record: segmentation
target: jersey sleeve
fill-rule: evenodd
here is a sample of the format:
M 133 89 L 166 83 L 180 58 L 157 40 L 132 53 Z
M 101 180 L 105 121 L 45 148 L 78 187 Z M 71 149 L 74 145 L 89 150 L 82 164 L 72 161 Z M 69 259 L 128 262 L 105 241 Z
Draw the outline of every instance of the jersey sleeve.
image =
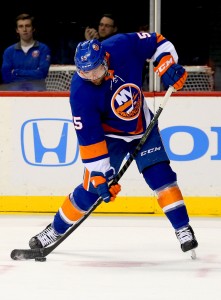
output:
M 113 48 L 113 44 L 117 42 L 117 46 L 115 50 L 120 56 L 125 56 L 130 51 L 133 57 L 134 55 L 138 57 L 143 61 L 147 60 L 155 60 L 161 53 L 166 52 L 170 52 L 176 62 L 178 60 L 178 56 L 174 46 L 171 42 L 166 39 L 162 34 L 155 32 L 151 33 L 147 32 L 132 32 L 134 33 L 129 33 L 116 35 L 115 39 L 109 44 L 106 42 L 108 47 Z M 119 38 L 121 41 L 117 41 Z
M 75 87 L 71 93 L 70 97 L 70 101 L 73 118 L 73 121 L 77 136 L 79 145 L 80 155 L 83 163 L 86 168 L 90 171 L 99 171 L 105 174 L 110 168 L 109 155 L 107 146 L 102 125 L 101 117 L 102 109 L 99 98 L 99 93 L 96 94 L 96 98 L 93 91 L 94 87 L 89 83 L 89 87 L 85 86 L 79 89 Z

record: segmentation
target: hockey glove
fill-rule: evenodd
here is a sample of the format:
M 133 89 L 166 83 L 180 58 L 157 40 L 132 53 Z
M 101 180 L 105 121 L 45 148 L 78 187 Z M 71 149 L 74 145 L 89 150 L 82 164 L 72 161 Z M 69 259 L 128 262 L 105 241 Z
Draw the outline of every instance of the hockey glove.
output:
M 106 178 L 109 179 L 107 180 L 113 179 L 113 176 L 109 176 L 111 175 L 108 173 L 112 172 L 113 174 L 113 170 L 111 168 L 105 175 L 101 172 L 99 172 L 93 171 L 91 174 L 91 178 L 90 180 L 93 185 L 97 190 L 98 195 L 107 203 L 111 201 L 114 201 L 117 195 L 121 190 L 121 185 L 120 185 L 117 183 L 114 184 L 109 187 Z
M 176 90 L 178 90 L 182 89 L 187 77 L 187 73 L 185 69 L 180 65 L 175 63 L 175 62 L 172 56 L 169 52 L 165 52 L 161 54 L 160 54 L 154 62 L 153 64 L 154 66 L 154 70 L 162 80 L 164 87 L 168 90 L 169 86 L 173 86 Z

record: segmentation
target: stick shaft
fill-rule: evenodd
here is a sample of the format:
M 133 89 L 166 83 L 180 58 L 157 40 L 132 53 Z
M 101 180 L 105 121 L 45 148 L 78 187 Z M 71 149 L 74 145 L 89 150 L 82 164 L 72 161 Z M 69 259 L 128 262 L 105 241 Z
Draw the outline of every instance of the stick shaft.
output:
M 166 93 L 161 102 L 158 109 L 147 128 L 139 143 L 134 151 L 130 156 L 126 162 L 120 170 L 116 177 L 114 181 L 117 182 L 119 181 L 131 164 L 136 157 L 138 153 L 142 147 L 144 143 L 145 143 L 153 128 L 157 122 L 159 117 L 163 110 L 163 109 L 172 93 L 174 90 L 174 88 L 170 86 Z
M 38 249 L 16 249 L 12 251 L 11 257 L 14 259 L 20 259 L 19 254 L 25 259 L 32 259 L 36 257 L 45 257 L 49 254 L 56 248 L 73 232 L 79 227 L 81 223 L 85 221 L 91 214 L 101 203 L 103 201 L 100 196 L 95 203 L 85 214 L 82 218 L 81 218 L 65 232 L 65 234 L 52 245 L 44 248 Z M 114 182 L 118 182 L 120 180 L 135 158 L 150 134 L 159 117 L 163 110 L 163 109 L 171 94 L 175 90 L 171 86 L 167 91 L 161 102 L 157 111 L 146 130 L 135 150 L 130 156 L 129 158 L 120 170 L 116 177 L 115 176 Z
M 120 180 L 135 158 L 145 142 L 150 134 L 158 119 L 163 110 L 163 109 L 171 95 L 175 88 L 171 87 L 170 86 L 162 100 L 156 113 L 152 119 L 150 123 L 140 141 L 136 148 L 124 165 L 122 167 L 117 175 L 114 180 L 114 182 L 118 182 Z M 59 244 L 77 228 L 102 202 L 102 198 L 100 196 L 98 199 L 89 211 L 70 228 L 67 233 L 66 233 L 59 239 L 57 243 Z
M 157 111 L 146 130 L 135 150 L 130 156 L 128 160 L 126 162 L 122 167 L 117 175 L 113 181 L 118 182 L 122 177 L 133 161 L 142 147 L 146 140 L 150 134 L 158 119 L 163 110 L 163 109 L 172 93 L 174 91 L 174 87 L 169 87 L 169 88 L 166 93 L 161 102 Z M 54 245 L 50 246 L 52 250 L 50 251 L 52 251 L 64 240 L 76 229 L 77 229 L 82 222 L 100 205 L 103 200 L 100 196 L 98 199 L 89 211 L 70 228 Z

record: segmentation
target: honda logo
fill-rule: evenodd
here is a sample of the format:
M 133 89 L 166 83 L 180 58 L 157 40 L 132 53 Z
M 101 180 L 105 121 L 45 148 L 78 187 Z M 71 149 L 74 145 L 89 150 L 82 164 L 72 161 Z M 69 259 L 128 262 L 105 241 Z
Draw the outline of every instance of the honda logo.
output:
M 34 119 L 28 120 L 24 122 L 21 128 L 21 144 L 22 154 L 24 159 L 26 163 L 34 166 L 57 167 L 67 166 L 76 163 L 79 153 L 79 149 L 77 139 L 72 120 L 64 119 L 45 118 L 41 119 Z

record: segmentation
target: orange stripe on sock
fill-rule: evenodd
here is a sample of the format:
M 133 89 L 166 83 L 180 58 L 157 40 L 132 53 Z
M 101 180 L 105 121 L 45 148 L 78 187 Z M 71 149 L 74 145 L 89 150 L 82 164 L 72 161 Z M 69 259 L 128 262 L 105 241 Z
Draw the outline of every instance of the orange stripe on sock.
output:
M 180 200 L 183 200 L 183 197 L 181 192 L 179 188 L 180 187 L 171 187 L 163 190 L 158 193 L 158 202 L 160 207 L 163 208 L 166 206 L 176 202 Z
M 68 195 L 61 207 L 62 210 L 64 214 L 67 218 L 68 219 L 71 221 L 76 221 L 82 217 L 83 215 L 82 211 L 81 213 L 77 208 L 76 209 L 70 200 Z

